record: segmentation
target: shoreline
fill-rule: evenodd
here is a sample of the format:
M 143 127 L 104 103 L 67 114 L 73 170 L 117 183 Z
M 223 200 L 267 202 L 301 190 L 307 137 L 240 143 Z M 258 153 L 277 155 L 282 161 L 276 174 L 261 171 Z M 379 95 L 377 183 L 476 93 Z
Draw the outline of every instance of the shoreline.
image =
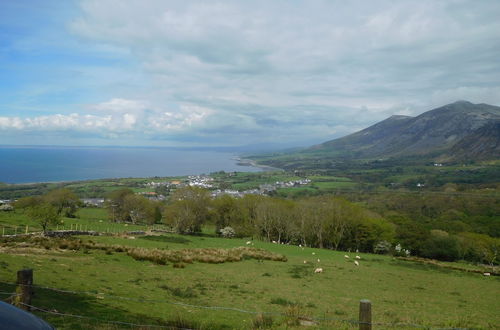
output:
M 66 184 L 79 183 L 93 181 L 104 181 L 109 180 L 111 181 L 127 179 L 146 179 L 161 178 L 159 179 L 173 178 L 186 177 L 192 175 L 201 175 L 201 173 L 191 174 L 180 175 L 166 176 L 134 176 L 118 177 L 96 178 L 65 180 L 44 181 L 22 182 L 18 183 L 14 183 L 4 182 L 0 181 L 0 188 L 2 185 L 9 186 L 28 186 L 32 185 L 53 184 Z M 232 158 L 237 166 L 248 167 L 252 167 L 257 168 L 264 172 L 277 171 L 284 171 L 283 169 L 275 168 L 270 166 L 257 164 L 254 160 L 236 156 Z M 247 173 L 250 171 L 233 171 L 236 172 Z
M 234 160 L 237 161 L 236 165 L 241 166 L 249 166 L 262 169 L 264 171 L 285 171 L 282 169 L 273 167 L 266 165 L 257 164 L 257 162 L 251 159 L 247 158 L 245 158 L 235 157 Z

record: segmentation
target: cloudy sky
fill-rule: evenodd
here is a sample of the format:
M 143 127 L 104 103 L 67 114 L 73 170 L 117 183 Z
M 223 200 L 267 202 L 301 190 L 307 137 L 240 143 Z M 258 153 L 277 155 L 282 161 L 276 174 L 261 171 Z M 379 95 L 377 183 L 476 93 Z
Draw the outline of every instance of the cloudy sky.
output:
M 457 100 L 500 105 L 500 0 L 466 1 L 456 0 L 374 1 L 258 0 L 244 1 L 92 0 L 1 0 L 0 5 L 0 144 L 122 145 L 181 146 L 229 146 L 278 143 L 290 146 L 316 143 L 356 131 L 394 114 L 414 115 Z

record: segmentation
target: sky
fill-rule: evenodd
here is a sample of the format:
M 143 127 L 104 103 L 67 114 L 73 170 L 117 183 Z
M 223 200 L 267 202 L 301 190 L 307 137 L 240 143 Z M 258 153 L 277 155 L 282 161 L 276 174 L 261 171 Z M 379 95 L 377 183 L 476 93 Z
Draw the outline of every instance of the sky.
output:
M 59 145 L 202 146 L 304 146 L 321 142 L 357 131 L 395 114 L 414 115 L 459 100 L 500 105 L 500 1 L 424 0 L 383 1 L 255 0 L 250 1 L 88 0 L 0 0 L 0 145 Z

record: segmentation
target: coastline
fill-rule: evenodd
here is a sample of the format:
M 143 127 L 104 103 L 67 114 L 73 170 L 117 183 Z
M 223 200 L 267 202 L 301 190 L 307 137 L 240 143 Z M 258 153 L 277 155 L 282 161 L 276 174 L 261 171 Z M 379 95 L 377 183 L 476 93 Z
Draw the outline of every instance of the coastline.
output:
M 234 160 L 236 161 L 236 165 L 241 166 L 249 166 L 262 169 L 264 171 L 284 171 L 284 170 L 279 168 L 273 167 L 266 165 L 262 165 L 251 159 L 247 158 L 235 157 Z
M 249 172 L 268 171 L 272 169 L 249 162 L 239 162 L 240 158 L 237 153 L 231 153 L 220 151 L 205 151 L 132 148 L 115 149 L 73 148 L 22 148 L 12 147 L 6 148 L 0 147 L 0 182 L 9 185 L 60 184 L 74 182 L 111 179 L 132 178 L 173 177 L 192 175 L 206 174 L 220 171 L 231 172 Z

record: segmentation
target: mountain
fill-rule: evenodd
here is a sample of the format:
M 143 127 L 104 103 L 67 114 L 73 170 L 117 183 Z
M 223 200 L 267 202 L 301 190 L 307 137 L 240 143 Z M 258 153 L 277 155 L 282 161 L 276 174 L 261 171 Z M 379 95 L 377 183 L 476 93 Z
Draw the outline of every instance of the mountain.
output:
M 500 107 L 484 104 L 475 104 L 465 101 L 460 101 L 425 112 L 416 117 L 402 116 L 392 116 L 385 120 L 353 134 L 317 145 L 302 152 L 311 153 L 334 154 L 344 158 L 352 158 L 356 159 L 400 157 L 411 156 L 430 156 L 438 160 L 456 160 L 500 158 Z

